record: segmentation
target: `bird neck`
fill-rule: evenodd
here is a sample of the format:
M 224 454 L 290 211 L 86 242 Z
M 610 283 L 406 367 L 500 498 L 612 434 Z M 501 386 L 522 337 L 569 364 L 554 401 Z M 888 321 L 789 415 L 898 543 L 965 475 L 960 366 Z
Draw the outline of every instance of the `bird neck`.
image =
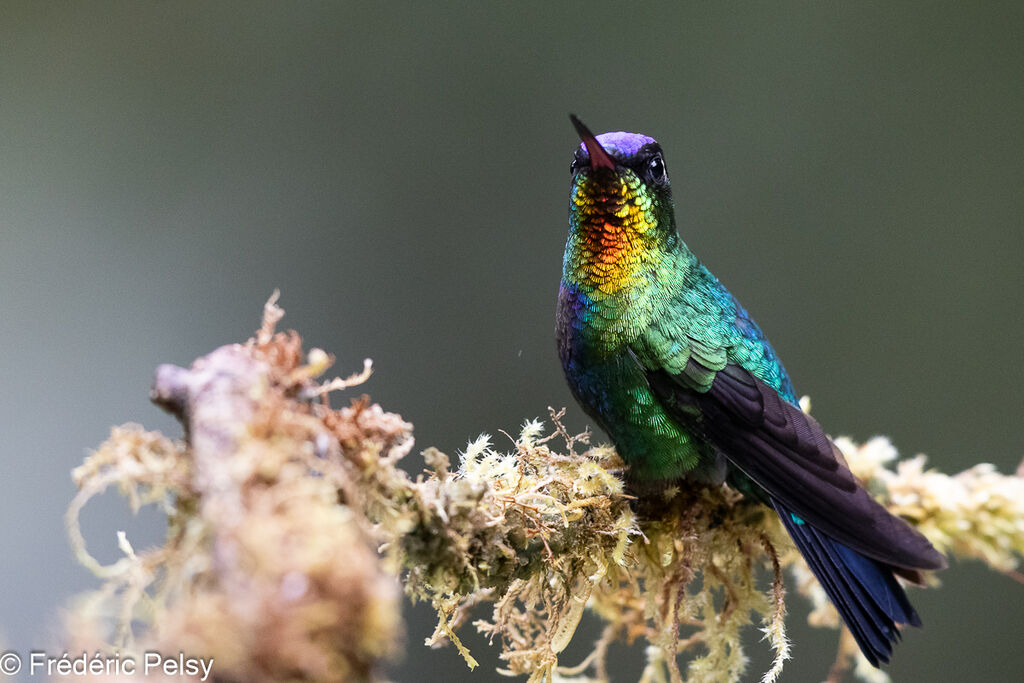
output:
M 637 335 L 655 319 L 672 296 L 673 291 L 681 287 L 691 264 L 687 251 L 674 231 L 648 231 L 644 234 L 629 233 L 614 225 L 600 226 L 576 224 L 570 232 L 564 257 L 562 285 L 574 302 L 568 323 L 585 346 L 610 353 L 634 342 Z
M 575 286 L 595 300 L 632 300 L 638 290 L 651 292 L 659 286 L 659 272 L 668 261 L 675 262 L 674 253 L 681 244 L 674 230 L 664 231 L 657 229 L 636 230 L 632 225 L 617 222 L 572 220 L 563 261 L 563 283 Z

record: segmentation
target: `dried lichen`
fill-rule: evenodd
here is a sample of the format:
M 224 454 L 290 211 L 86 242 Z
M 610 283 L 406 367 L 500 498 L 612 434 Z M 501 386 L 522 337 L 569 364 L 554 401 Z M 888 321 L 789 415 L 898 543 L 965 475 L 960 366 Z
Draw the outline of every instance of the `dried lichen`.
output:
M 328 393 L 357 384 L 369 374 L 319 383 L 332 359 L 317 348 L 304 355 L 298 335 L 273 331 L 283 312 L 270 301 L 259 333 L 246 344 L 222 347 L 185 370 L 164 365 L 158 372 L 153 398 L 183 420 L 186 440 L 178 443 L 129 425 L 118 429 L 73 475 L 80 489 L 67 514 L 75 553 L 107 583 L 71 612 L 70 641 L 78 648 L 159 649 L 215 657 L 215 674 L 223 680 L 368 681 L 399 641 L 396 574 L 410 597 L 432 603 L 440 620 L 427 644 L 453 643 L 472 667 L 477 664 L 457 635 L 469 621 L 501 647 L 504 671 L 537 680 L 607 680 L 607 652 L 612 641 L 648 642 L 642 681 L 736 681 L 745 670 L 744 639 L 749 624 L 760 628 L 775 658 L 762 680 L 775 681 L 790 651 L 785 632 L 784 569 L 794 570 L 797 590 L 812 599 L 814 625 L 838 626 L 837 616 L 773 515 L 726 489 L 670 490 L 638 501 L 623 490 L 621 463 L 609 447 L 589 447 L 588 435 L 569 436 L 553 410 L 549 435 L 540 421 L 528 421 L 504 453 L 483 436 L 462 453 L 456 468 L 440 450 L 424 451 L 426 469 L 413 479 L 397 465 L 411 448 L 411 425 L 362 397 L 343 409 L 330 408 Z M 1013 576 L 1024 553 L 1024 478 L 1001 475 L 983 464 L 953 477 L 925 470 L 921 456 L 888 469 L 896 450 L 877 438 L 860 447 L 842 438 L 838 442 L 853 469 L 881 501 L 916 525 L 942 550 L 979 559 Z M 169 530 L 165 546 L 137 554 L 122 535 L 123 559 L 104 567 L 87 554 L 76 520 L 87 499 L 116 484 L 134 508 L 154 502 L 168 512 Z M 568 667 L 561 657 L 586 608 L 606 622 L 601 637 L 584 660 Z M 839 678 L 857 650 L 845 636 L 830 677 Z
M 723 489 L 686 494 L 669 490 L 658 503 L 658 516 L 641 523 L 616 471 L 621 466 L 610 449 L 598 447 L 577 454 L 574 447 L 581 437 L 567 438 L 554 414 L 555 434 L 541 439 L 541 423 L 527 422 L 510 453 L 498 453 L 484 438 L 469 446 L 456 473 L 441 471 L 429 480 L 438 514 L 420 527 L 430 539 L 457 529 L 444 553 L 405 548 L 400 560 L 407 570 L 406 591 L 434 602 L 442 619 L 433 639 L 449 637 L 466 617 L 466 607 L 492 601 L 491 617 L 474 623 L 481 632 L 501 641 L 507 674 L 529 674 L 532 681 L 590 673 L 593 678 L 606 679 L 605 653 L 611 641 L 645 639 L 651 644 L 643 680 L 679 678 L 675 655 L 687 649 L 701 652 L 689 665 L 690 680 L 719 680 L 740 675 L 745 666 L 739 629 L 757 612 L 781 663 L 788 653 L 782 622 L 783 606 L 781 577 L 758 588 L 757 567 L 777 556 L 775 546 L 784 542 L 778 525 L 765 525 L 763 511 Z M 594 651 L 579 667 L 559 668 L 558 655 L 569 642 L 587 604 L 609 624 Z M 548 445 L 558 433 L 569 442 L 565 454 L 554 453 Z M 463 486 L 472 499 L 448 493 Z M 693 635 L 678 638 L 680 629 Z
M 843 437 L 837 440 L 853 471 L 892 512 L 905 518 L 921 531 L 942 552 L 983 561 L 995 569 L 1023 582 L 1024 578 L 1018 571 L 1024 551 L 1024 462 L 1014 475 L 1001 475 L 992 464 L 979 464 L 952 476 L 925 468 L 926 458 L 923 454 L 900 462 L 895 448 L 885 437 L 877 437 L 860 446 Z M 895 464 L 895 470 L 887 467 L 889 463 Z
M 143 651 L 182 652 L 214 660 L 218 680 L 275 681 L 351 681 L 372 679 L 380 661 L 395 651 L 400 640 L 399 591 L 394 578 L 379 567 L 376 533 L 359 506 L 339 504 L 339 497 L 354 491 L 353 463 L 403 455 L 411 445 L 408 424 L 361 401 L 343 411 L 332 411 L 320 399 L 320 386 L 311 379 L 330 364 L 325 353 L 314 350 L 305 365 L 298 335 L 272 333 L 279 310 L 270 302 L 261 334 L 245 345 L 224 346 L 185 369 L 166 366 L 159 368 L 152 398 L 182 419 L 187 439 L 179 443 L 130 425 L 120 428 L 72 474 L 79 490 L 69 509 L 67 519 L 73 546 L 81 562 L 108 581 L 99 591 L 81 598 L 69 619 L 69 641 L 74 651 L 115 650 L 136 656 Z M 136 553 L 122 536 L 123 559 L 103 567 L 86 552 L 76 518 L 84 503 L 115 483 L 135 507 L 156 502 L 167 511 L 169 528 L 164 547 Z

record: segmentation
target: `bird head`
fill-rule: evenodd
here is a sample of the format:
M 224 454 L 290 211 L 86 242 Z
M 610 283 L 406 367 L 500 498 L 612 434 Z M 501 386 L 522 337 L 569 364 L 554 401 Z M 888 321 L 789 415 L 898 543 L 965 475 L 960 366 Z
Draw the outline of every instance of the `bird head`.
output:
M 675 229 L 669 180 L 661 147 L 655 139 L 640 134 L 623 132 L 610 132 L 595 136 L 577 117 L 569 115 L 582 141 L 575 153 L 570 169 L 572 180 L 570 215 L 571 229 L 594 236 L 603 256 L 612 256 L 626 250 L 666 248 L 675 242 Z

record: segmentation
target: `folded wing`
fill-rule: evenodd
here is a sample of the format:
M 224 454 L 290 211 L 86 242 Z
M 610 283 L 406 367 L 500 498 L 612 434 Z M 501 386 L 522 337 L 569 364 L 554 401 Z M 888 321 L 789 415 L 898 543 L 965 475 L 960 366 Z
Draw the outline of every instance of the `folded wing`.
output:
M 644 367 L 650 387 L 672 416 L 693 433 L 715 446 L 735 466 L 763 489 L 773 499 L 823 533 L 870 558 L 906 570 L 943 568 L 947 562 L 916 529 L 887 511 L 866 492 L 846 466 L 839 451 L 814 419 L 780 396 L 777 391 L 739 365 L 727 364 L 719 370 L 705 367 L 692 355 L 683 371 L 674 374 L 660 368 Z

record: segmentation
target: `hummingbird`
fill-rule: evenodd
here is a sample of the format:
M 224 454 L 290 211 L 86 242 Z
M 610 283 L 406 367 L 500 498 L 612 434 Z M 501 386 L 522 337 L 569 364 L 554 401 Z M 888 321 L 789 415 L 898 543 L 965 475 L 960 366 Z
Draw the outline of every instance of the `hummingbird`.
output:
M 577 117 L 569 115 L 581 140 L 571 163 L 569 226 L 556 313 L 556 337 L 560 362 L 573 395 L 587 414 L 609 435 L 628 468 L 627 480 L 639 492 L 682 481 L 704 486 L 727 485 L 775 511 L 871 665 L 889 662 L 901 625 L 922 623 L 895 576 L 921 583 L 921 571 L 945 568 L 946 560 L 925 537 L 872 498 L 848 468 L 841 453 L 814 418 L 802 411 L 791 380 L 766 336 L 736 299 L 687 247 L 678 234 L 665 156 L 657 140 L 638 133 L 610 132 L 595 136 Z

